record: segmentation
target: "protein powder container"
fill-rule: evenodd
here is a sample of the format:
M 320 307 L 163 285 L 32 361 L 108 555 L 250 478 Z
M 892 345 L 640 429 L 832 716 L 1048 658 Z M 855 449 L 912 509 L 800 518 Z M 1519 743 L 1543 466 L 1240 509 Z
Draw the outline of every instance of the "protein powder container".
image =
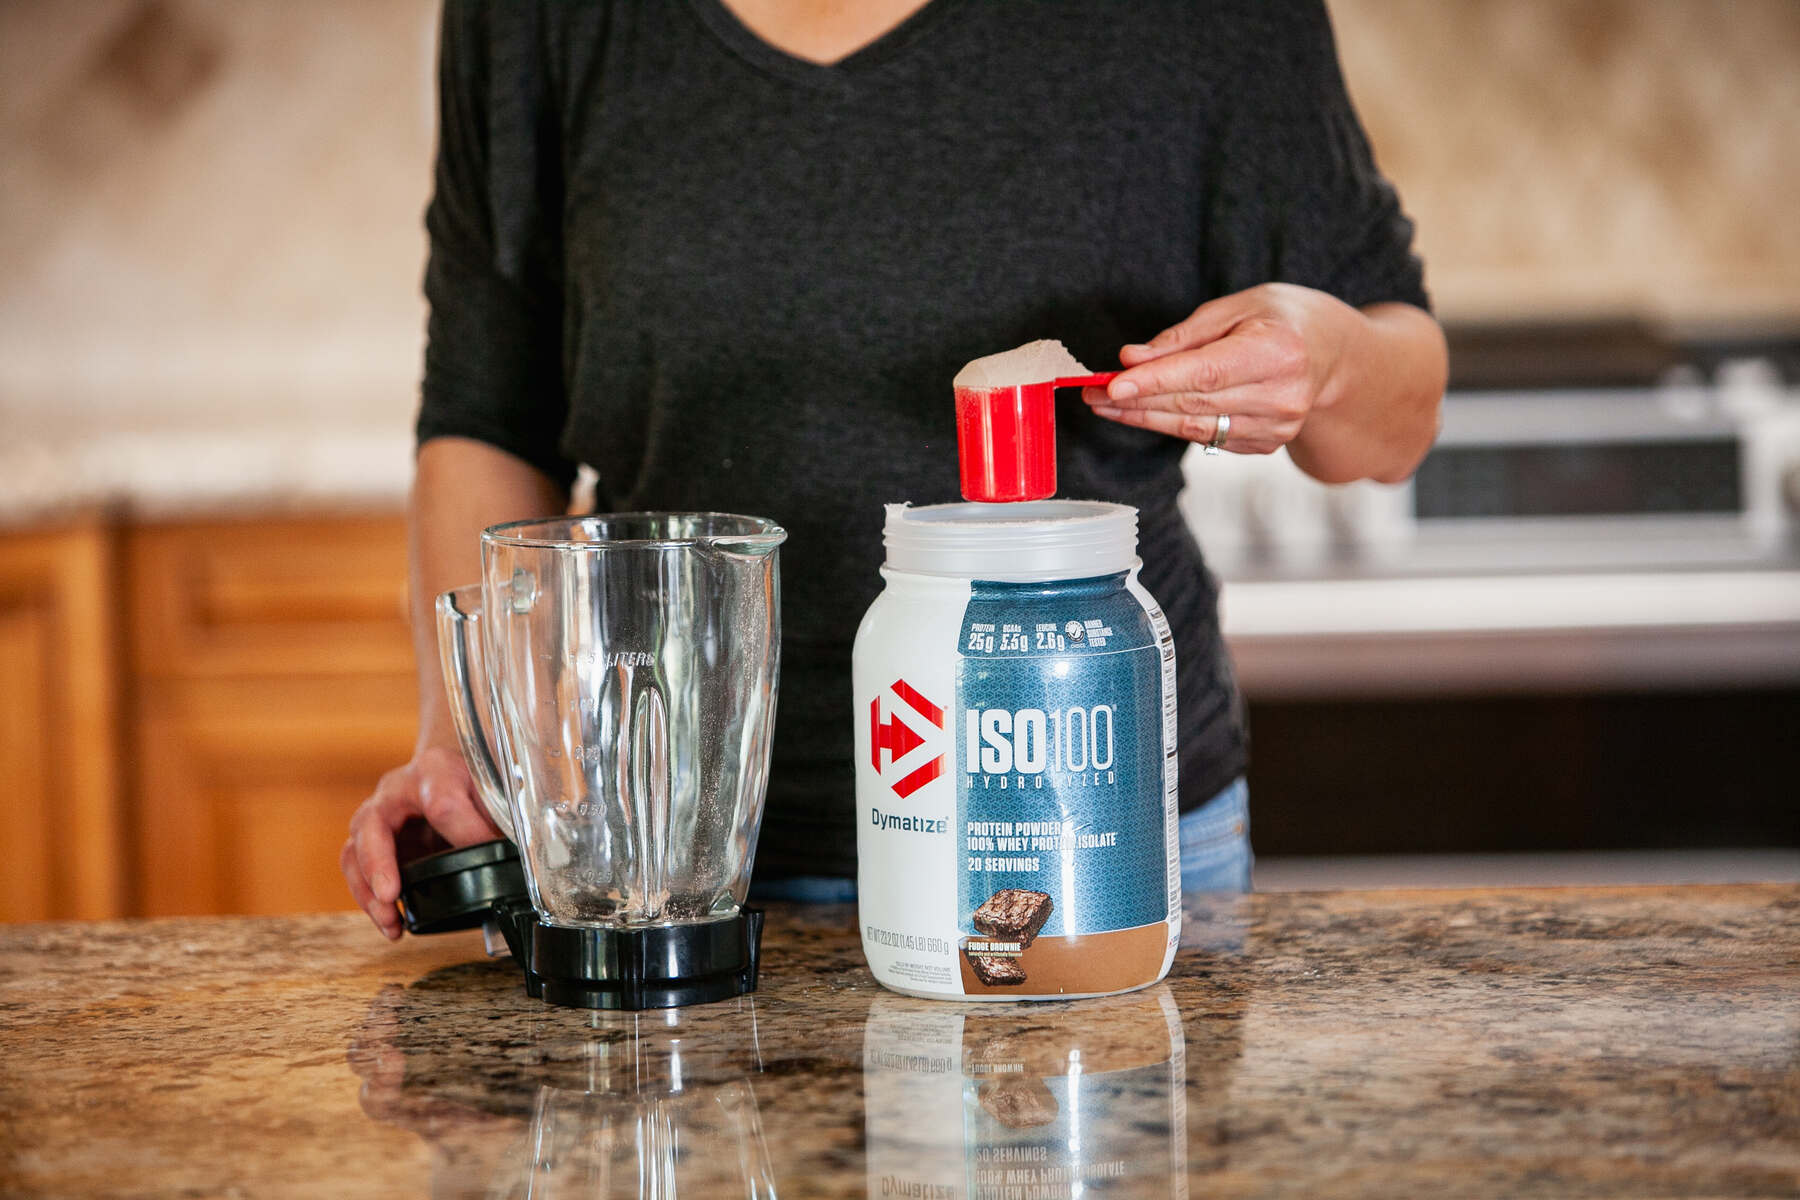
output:
M 895 992 L 926 997 L 1010 1000 L 1093 996 L 1143 988 L 1165 977 L 1179 939 L 1180 906 L 1173 639 L 1159 607 L 1138 581 L 1135 508 L 1097 502 L 1045 501 L 999 505 L 887 506 L 885 588 L 864 617 L 854 649 L 859 890 L 863 949 L 876 979 Z

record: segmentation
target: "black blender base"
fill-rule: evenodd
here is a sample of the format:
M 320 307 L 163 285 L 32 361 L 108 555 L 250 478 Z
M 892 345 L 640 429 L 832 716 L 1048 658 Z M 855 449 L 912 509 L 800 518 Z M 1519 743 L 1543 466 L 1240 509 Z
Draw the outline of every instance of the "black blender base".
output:
M 640 1010 L 677 1007 L 726 999 L 756 990 L 763 911 L 745 907 L 729 918 L 715 922 L 627 929 L 573 928 L 533 922 L 530 929 L 530 951 L 526 960 L 528 984 L 535 982 L 542 1000 L 558 1006 L 594 1009 Z
M 527 995 L 553 1004 L 578 1008 L 635 1010 L 677 1007 L 726 999 L 756 990 L 763 916 L 760 910 L 744 908 L 728 919 L 708 923 L 627 929 L 574 928 L 542 924 L 531 903 L 518 851 L 507 841 L 497 840 L 438 853 L 403 865 L 401 905 L 408 930 L 416 934 L 438 933 L 486 924 L 500 933 L 523 974 Z

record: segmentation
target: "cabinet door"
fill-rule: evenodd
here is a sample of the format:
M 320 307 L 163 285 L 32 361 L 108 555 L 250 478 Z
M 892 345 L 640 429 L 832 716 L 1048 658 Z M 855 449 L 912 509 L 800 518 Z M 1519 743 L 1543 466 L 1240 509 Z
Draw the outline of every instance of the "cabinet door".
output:
M 47 530 L 0 534 L 0 662 L 6 669 L 0 692 L 0 774 L 7 792 L 4 806 L 6 865 L 0 872 L 0 921 L 110 917 L 125 913 L 126 889 L 117 762 L 118 746 L 114 542 L 105 524 L 95 521 Z
M 383 773 L 406 759 L 414 731 L 414 684 L 406 676 L 372 676 L 359 679 L 317 678 L 147 681 L 141 691 L 136 754 L 141 790 L 138 820 L 143 909 L 148 914 L 284 913 L 353 908 L 337 865 L 350 815 Z
M 406 609 L 406 554 L 404 520 L 399 517 L 345 517 L 165 523 L 134 528 L 128 542 L 134 674 L 149 679 L 309 678 L 411 675 L 412 659 Z
M 142 911 L 148 914 L 301 912 L 352 907 L 336 863 L 351 814 L 384 773 L 409 755 L 417 715 L 405 606 L 404 522 L 394 517 L 179 523 L 142 528 L 131 534 L 132 656 L 137 684 L 132 725 L 136 845 Z

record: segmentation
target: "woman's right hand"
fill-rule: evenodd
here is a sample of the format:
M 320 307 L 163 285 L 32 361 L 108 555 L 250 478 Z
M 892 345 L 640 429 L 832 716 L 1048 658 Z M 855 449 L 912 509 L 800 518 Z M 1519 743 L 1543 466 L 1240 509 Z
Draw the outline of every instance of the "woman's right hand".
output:
M 385 774 L 372 794 L 351 818 L 348 838 L 340 854 L 340 866 L 354 899 L 386 937 L 396 941 L 404 930 L 397 904 L 400 889 L 399 864 L 402 851 L 410 859 L 430 850 L 478 842 L 503 836 L 487 816 L 459 750 L 433 745 L 420 749 L 409 762 Z

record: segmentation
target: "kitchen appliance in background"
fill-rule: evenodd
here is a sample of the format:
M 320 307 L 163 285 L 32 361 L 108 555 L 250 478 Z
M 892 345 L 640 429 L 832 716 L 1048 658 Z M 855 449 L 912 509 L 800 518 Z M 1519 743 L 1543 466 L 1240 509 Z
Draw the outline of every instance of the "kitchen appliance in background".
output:
M 1260 857 L 1789 848 L 1797 844 L 1792 727 L 1800 706 L 1800 523 L 1794 491 L 1800 460 L 1800 331 L 1749 329 L 1671 332 L 1639 323 L 1450 326 L 1451 380 L 1440 441 L 1408 484 L 1329 487 L 1304 476 L 1285 455 L 1190 457 L 1183 506 L 1221 586 L 1221 625 L 1247 705 L 1255 750 L 1249 772 Z
M 1800 562 L 1800 394 L 1767 359 L 1722 362 L 1708 380 L 1691 366 L 1674 366 L 1657 382 L 1637 386 L 1453 388 L 1444 401 L 1442 434 L 1414 477 L 1405 484 L 1326 487 L 1301 474 L 1285 456 L 1194 461 L 1183 504 L 1215 569 L 1232 578 L 1265 579 L 1665 569 L 1778 568 Z
M 519 849 L 489 842 L 408 865 L 402 899 L 415 933 L 489 923 L 525 968 L 528 991 L 554 1004 L 594 1008 L 657 1009 L 726 998 L 755 988 L 762 914 L 744 907 L 767 780 L 776 700 L 779 651 L 778 549 L 786 533 L 769 520 L 723 514 L 641 513 L 553 519 L 495 526 L 482 534 L 483 581 L 438 597 L 441 660 L 464 751 L 484 803 Z M 519 866 L 529 898 L 518 895 Z

